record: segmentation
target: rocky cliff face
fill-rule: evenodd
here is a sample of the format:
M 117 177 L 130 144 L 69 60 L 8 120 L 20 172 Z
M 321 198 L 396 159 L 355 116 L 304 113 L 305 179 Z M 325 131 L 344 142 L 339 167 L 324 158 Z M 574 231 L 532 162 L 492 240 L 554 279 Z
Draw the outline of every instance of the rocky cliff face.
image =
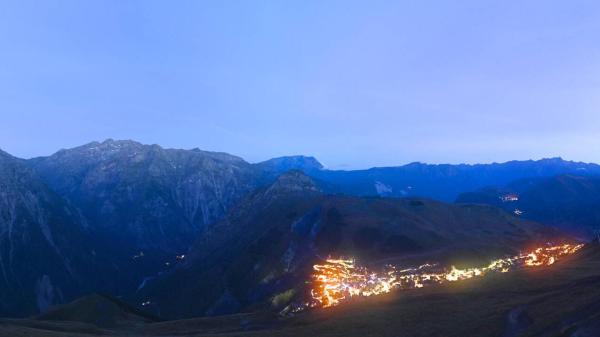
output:
M 73 149 L 60 151 L 52 156 L 32 160 L 31 165 L 53 188 L 80 209 L 92 229 L 110 237 L 117 237 L 123 241 L 133 243 L 135 250 L 156 249 L 175 253 L 184 251 L 203 227 L 221 217 L 233 203 L 255 188 L 256 182 L 253 167 L 241 159 L 227 154 L 192 150 L 164 149 L 156 145 L 143 145 L 137 142 L 108 140 L 101 143 L 95 142 Z
M 87 241 L 80 227 L 80 219 L 76 211 L 61 198 L 49 189 L 23 161 L 0 151 L 0 315 L 20 315 L 44 311 L 54 304 L 63 302 L 81 294 L 84 289 L 93 287 L 95 283 L 90 281 L 89 276 L 93 265 L 100 269 L 100 262 L 95 258 L 92 246 L 86 245 Z

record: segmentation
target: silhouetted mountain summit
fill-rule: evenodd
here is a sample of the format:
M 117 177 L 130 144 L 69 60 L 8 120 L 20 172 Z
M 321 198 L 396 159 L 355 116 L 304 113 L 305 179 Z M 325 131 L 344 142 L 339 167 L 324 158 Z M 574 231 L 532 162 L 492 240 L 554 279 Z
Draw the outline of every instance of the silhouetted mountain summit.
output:
M 256 164 L 261 170 L 269 172 L 283 172 L 291 170 L 300 170 L 308 173 L 320 170 L 324 168 L 322 164 L 315 158 L 311 156 L 287 156 L 275 158 Z
M 94 142 L 68 150 L 62 150 L 49 157 L 37 158 L 30 161 L 31 165 L 55 190 L 81 209 L 92 227 L 105 235 L 116 236 L 123 240 L 135 243 L 134 249 L 159 249 L 163 251 L 179 252 L 190 243 L 195 234 L 204 226 L 220 218 L 230 205 L 255 188 L 251 165 L 237 157 L 225 154 L 195 150 L 184 150 L 164 149 L 157 145 L 145 145 L 132 141 L 107 140 L 101 143 Z

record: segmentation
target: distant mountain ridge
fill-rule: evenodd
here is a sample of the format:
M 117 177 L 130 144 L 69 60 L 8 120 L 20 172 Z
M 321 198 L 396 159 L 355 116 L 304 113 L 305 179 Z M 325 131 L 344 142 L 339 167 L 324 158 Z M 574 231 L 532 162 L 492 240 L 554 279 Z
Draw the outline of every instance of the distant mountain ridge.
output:
M 241 195 L 256 188 L 272 182 L 276 176 L 290 170 L 301 170 L 316 180 L 326 192 L 352 195 L 373 196 L 392 196 L 396 197 L 413 196 L 427 197 L 452 202 L 462 193 L 493 185 L 500 186 L 521 178 L 549 177 L 564 174 L 589 175 L 600 175 L 600 164 L 566 161 L 559 157 L 538 160 L 514 161 L 486 164 L 428 164 L 417 162 L 395 167 L 376 167 L 364 170 L 328 170 L 316 158 L 309 156 L 288 156 L 275 158 L 254 164 L 248 163 L 241 158 L 224 153 L 202 151 L 198 149 L 186 150 L 164 149 L 157 145 L 145 145 L 132 141 L 117 141 L 109 139 L 101 143 L 95 142 L 73 149 L 62 150 L 51 156 L 36 158 L 28 161 L 48 179 L 51 185 L 63 191 L 69 190 L 65 180 L 56 171 L 62 171 L 66 162 L 59 160 L 71 157 L 74 161 L 91 162 L 100 162 L 128 148 L 153 149 L 158 152 L 195 154 L 236 166 L 235 173 L 239 175 L 245 175 L 247 185 Z M 220 211 L 214 210 L 208 213 L 204 222 L 212 222 Z M 83 173 L 79 162 L 80 171 L 71 173 Z M 220 204 L 226 205 L 227 201 Z
M 538 221 L 548 224 L 589 237 L 600 231 L 600 177 L 593 176 L 560 175 L 555 177 L 543 178 L 520 179 L 503 186 L 497 187 L 493 186 L 462 194 L 455 200 L 459 203 L 474 203 L 487 204 L 504 209 L 509 212 L 519 213 L 521 217 Z
M 510 161 L 505 163 L 477 164 L 472 165 L 464 164 L 455 165 L 447 164 L 425 164 L 416 162 L 402 166 L 373 168 L 367 170 L 343 171 L 323 170 L 311 173 L 307 172 L 316 178 L 326 182 L 332 186 L 331 192 L 354 195 L 372 195 L 401 197 L 408 196 L 414 196 L 427 197 L 450 202 L 455 200 L 457 196 L 461 193 L 492 185 L 500 186 L 521 178 L 549 177 L 564 174 L 591 175 L 600 175 L 600 165 L 580 162 L 566 161 L 561 158 L 552 158 L 535 161 Z
M 131 245 L 131 254 L 138 250 L 153 249 L 174 254 L 184 252 L 201 229 L 218 220 L 241 199 L 257 188 L 268 185 L 284 172 L 291 170 L 299 170 L 311 176 L 325 193 L 364 196 L 408 197 L 414 196 L 453 201 L 461 193 L 492 185 L 502 185 L 520 178 L 548 177 L 561 174 L 579 174 L 600 175 L 600 166 L 594 164 L 578 163 L 555 158 L 536 161 L 513 161 L 501 164 L 453 165 L 434 165 L 415 163 L 397 167 L 374 168 L 367 170 L 345 171 L 326 170 L 315 157 L 299 156 L 278 157 L 252 165 L 238 157 L 223 153 L 209 152 L 196 149 L 189 150 L 165 149 L 157 145 L 144 145 L 138 142 L 107 139 L 103 142 L 93 142 L 76 148 L 60 151 L 51 156 L 31 159 L 27 162 L 53 189 L 80 210 L 91 227 L 110 240 L 116 238 Z

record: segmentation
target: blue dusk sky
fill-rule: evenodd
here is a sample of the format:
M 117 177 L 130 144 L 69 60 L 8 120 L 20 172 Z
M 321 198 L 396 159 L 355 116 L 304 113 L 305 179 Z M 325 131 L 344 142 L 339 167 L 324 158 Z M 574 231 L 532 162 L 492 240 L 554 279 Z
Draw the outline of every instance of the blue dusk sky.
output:
M 600 1 L 470 1 L 249 1 L 5 0 L 0 2 L 0 148 L 14 155 L 27 158 L 105 138 L 128 139 L 178 148 L 195 148 L 233 153 L 253 162 L 277 156 L 296 154 L 314 155 L 330 168 L 362 168 L 420 161 L 434 163 L 486 162 L 561 156 L 566 159 L 600 162 Z

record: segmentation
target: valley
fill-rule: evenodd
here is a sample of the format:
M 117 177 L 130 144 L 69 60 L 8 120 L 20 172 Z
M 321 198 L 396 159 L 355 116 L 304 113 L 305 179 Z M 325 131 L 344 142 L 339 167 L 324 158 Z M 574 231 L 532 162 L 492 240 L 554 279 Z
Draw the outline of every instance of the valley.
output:
M 0 331 L 28 334 L 157 334 L 204 335 L 212 333 L 267 333 L 273 328 L 292 335 L 303 326 L 320 326 L 322 318 L 360 306 L 384 312 L 393 309 L 377 306 L 392 299 L 419 298 L 435 292 L 447 297 L 464 284 L 487 284 L 498 279 L 508 280 L 531 274 L 526 266 L 560 273 L 566 261 L 587 254 L 576 243 L 588 241 L 591 224 L 572 211 L 560 220 L 535 215 L 546 209 L 572 208 L 572 200 L 588 200 L 580 212 L 593 205 L 595 165 L 553 159 L 501 164 L 456 166 L 418 164 L 361 171 L 330 171 L 312 157 L 282 157 L 255 164 L 225 153 L 170 149 L 128 141 L 107 140 L 60 151 L 52 156 L 25 160 L 2 153 L 0 182 L 3 186 L 0 263 L 6 291 L 2 294 L 4 319 Z M 565 188 L 570 196 L 557 199 L 550 207 L 534 197 L 556 189 L 555 179 L 565 186 L 573 181 L 586 188 Z M 29 244 L 35 244 L 46 256 L 30 255 Z M 410 186 L 410 193 L 394 194 L 403 185 Z M 486 172 L 485 179 L 478 178 L 477 172 Z M 318 307 L 332 307 L 327 314 Z M 513 208 L 524 209 L 523 214 L 515 213 Z M 455 204 L 445 200 L 457 196 Z

